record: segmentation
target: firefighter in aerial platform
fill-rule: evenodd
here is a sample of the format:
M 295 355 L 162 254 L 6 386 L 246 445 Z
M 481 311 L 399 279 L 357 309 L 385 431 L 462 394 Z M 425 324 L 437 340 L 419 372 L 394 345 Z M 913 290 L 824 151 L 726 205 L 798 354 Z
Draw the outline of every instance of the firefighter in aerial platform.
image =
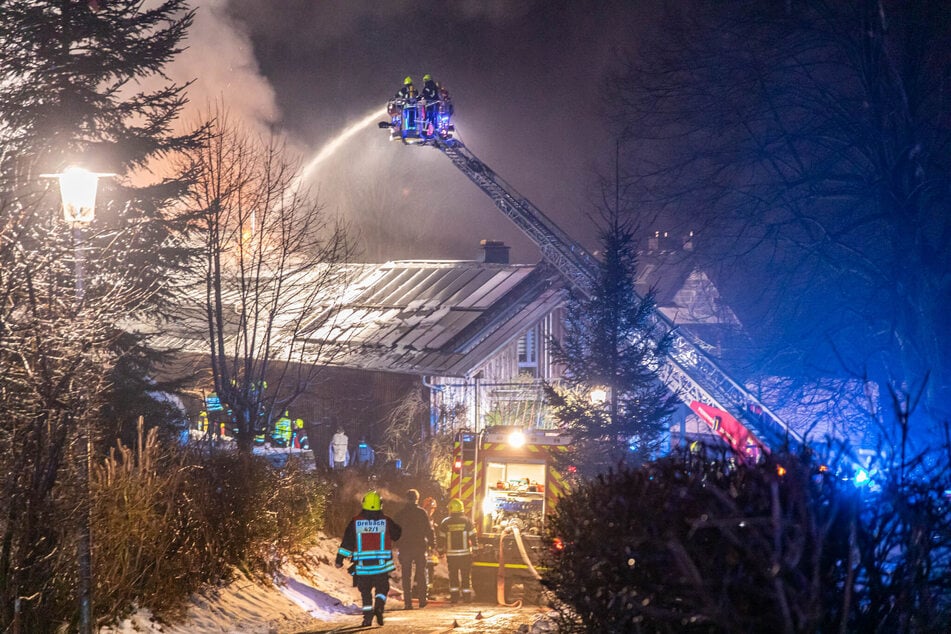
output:
M 425 101 L 426 135 L 432 136 L 438 124 L 437 118 L 439 113 L 440 106 L 439 99 L 439 90 L 437 85 L 430 74 L 426 73 L 423 77 L 424 85 L 419 97 Z
M 370 626 L 375 615 L 379 626 L 384 624 L 384 609 L 389 589 L 389 573 L 395 570 L 391 543 L 401 537 L 402 529 L 393 519 L 383 514 L 381 497 L 377 491 L 371 490 L 366 493 L 362 501 L 362 511 L 352 519 L 347 526 L 336 557 L 335 566 L 341 568 L 346 557 L 352 559 L 351 573 L 354 577 L 354 585 L 361 592 L 363 621 L 362 626 Z
M 467 603 L 472 602 L 471 575 L 473 549 L 477 544 L 477 537 L 471 521 L 465 515 L 464 503 L 459 498 L 453 498 L 449 503 L 450 516 L 444 519 L 440 524 L 437 538 L 441 555 L 445 554 L 449 572 L 450 598 L 451 603 L 457 603 L 461 597 Z
M 406 76 L 403 81 L 403 87 L 394 95 L 394 105 L 396 113 L 400 113 L 399 116 L 404 116 L 408 119 L 401 122 L 402 127 L 406 129 L 415 129 L 416 123 L 416 107 L 405 108 L 404 105 L 411 102 L 414 104 L 419 95 L 415 87 L 411 76 Z
M 418 97 L 418 93 L 413 84 L 412 76 L 406 76 L 403 81 L 403 85 L 401 89 L 397 91 L 394 97 L 395 100 L 402 100 L 415 99 Z

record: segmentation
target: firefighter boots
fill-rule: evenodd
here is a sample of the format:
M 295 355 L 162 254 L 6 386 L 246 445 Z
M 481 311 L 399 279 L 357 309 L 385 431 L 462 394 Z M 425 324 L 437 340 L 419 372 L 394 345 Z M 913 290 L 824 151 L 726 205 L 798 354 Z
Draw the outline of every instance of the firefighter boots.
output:
M 459 590 L 455 589 L 450 589 L 450 603 L 454 604 L 458 603 L 460 598 L 460 594 Z
M 378 594 L 375 598 L 374 604 L 374 608 L 373 613 L 375 614 L 378 625 L 382 626 L 384 622 L 384 609 L 386 597 Z

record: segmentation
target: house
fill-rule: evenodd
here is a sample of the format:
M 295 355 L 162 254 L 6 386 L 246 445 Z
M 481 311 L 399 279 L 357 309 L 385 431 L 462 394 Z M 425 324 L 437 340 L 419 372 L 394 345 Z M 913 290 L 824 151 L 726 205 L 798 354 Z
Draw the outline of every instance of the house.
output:
M 315 315 L 316 327 L 305 336 L 312 345 L 335 349 L 326 374 L 331 377 L 357 373 L 398 376 L 421 387 L 430 406 L 428 419 L 419 423 L 432 429 L 474 428 L 500 423 L 500 417 L 513 424 L 548 425 L 542 405 L 541 381 L 559 376 L 549 354 L 548 339 L 559 334 L 561 307 L 565 298 L 565 285 L 557 271 L 543 262 L 536 264 L 509 264 L 505 245 L 484 240 L 482 259 L 457 261 L 412 260 L 360 265 L 340 305 L 326 307 L 335 316 Z M 379 438 L 384 420 L 366 418 L 350 422 L 369 436 Z M 336 391 L 338 397 L 361 390 L 355 382 L 348 391 Z

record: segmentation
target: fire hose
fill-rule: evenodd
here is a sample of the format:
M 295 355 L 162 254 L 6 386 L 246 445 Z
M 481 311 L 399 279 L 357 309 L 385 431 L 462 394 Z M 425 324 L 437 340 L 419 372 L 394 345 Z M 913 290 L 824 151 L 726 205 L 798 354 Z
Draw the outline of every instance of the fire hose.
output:
M 519 600 L 512 603 L 506 603 L 505 598 L 505 569 L 504 540 L 508 532 L 512 534 L 523 563 L 524 563 L 529 571 L 536 580 L 540 580 L 541 576 L 536 570 L 530 560 L 522 538 L 520 530 L 516 524 L 510 524 L 504 528 L 499 538 L 498 570 L 497 579 L 497 603 L 505 607 L 511 607 L 516 608 L 521 607 L 523 601 Z

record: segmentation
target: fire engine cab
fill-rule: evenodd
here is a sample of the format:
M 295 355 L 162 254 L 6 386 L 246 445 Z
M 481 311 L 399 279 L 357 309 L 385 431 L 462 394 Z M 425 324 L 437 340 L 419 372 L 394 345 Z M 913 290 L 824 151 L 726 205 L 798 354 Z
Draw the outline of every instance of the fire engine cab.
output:
M 479 546 L 474 554 L 472 573 L 473 588 L 480 601 L 496 601 L 507 604 L 514 597 L 513 588 L 522 587 L 524 597 L 536 596 L 539 590 L 537 567 L 545 520 L 566 488 L 566 483 L 553 464 L 555 455 L 568 449 L 569 437 L 557 430 L 492 426 L 478 432 L 467 430 L 459 431 L 454 442 L 450 495 L 461 500 L 478 533 Z

